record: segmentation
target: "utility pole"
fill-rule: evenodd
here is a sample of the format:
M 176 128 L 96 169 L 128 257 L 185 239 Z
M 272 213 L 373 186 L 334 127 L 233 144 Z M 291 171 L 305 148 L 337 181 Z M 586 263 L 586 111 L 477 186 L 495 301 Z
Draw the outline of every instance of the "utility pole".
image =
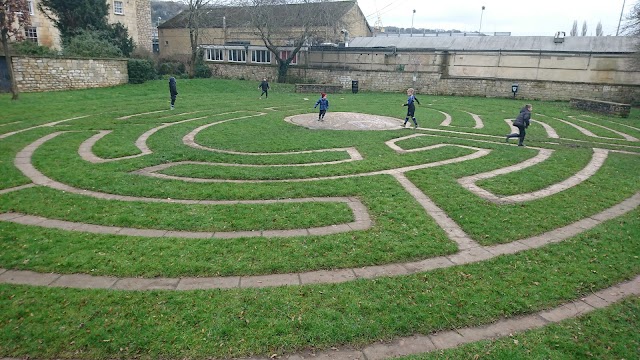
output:
M 617 28 L 616 35 L 617 37 L 619 34 L 620 26 L 624 10 L 626 0 L 623 0 L 623 3 L 619 20 L 619 23 Z
M 481 32 L 482 22 L 483 17 L 483 13 L 485 9 L 485 8 L 484 4 L 481 9 L 481 16 L 480 21 L 479 32 L 478 30 L 479 34 Z
M 411 38 L 412 36 L 414 24 L 414 19 L 416 11 L 417 10 L 413 9 L 412 20 L 410 34 Z

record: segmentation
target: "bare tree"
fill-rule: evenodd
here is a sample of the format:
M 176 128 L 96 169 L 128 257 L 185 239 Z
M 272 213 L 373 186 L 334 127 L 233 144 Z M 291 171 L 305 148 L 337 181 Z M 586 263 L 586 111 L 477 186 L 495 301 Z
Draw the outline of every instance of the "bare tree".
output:
M 190 47 L 191 49 L 189 65 L 188 69 L 190 77 L 194 77 L 196 60 L 198 55 L 198 46 L 202 28 L 201 27 L 206 8 L 213 5 L 211 0 L 185 0 L 186 10 L 186 27 L 189 32 Z
M 631 63 L 634 69 L 639 70 L 640 68 L 640 0 L 635 3 L 635 4 L 631 11 L 625 18 L 625 24 L 623 27 L 623 33 L 627 35 L 635 37 L 636 42 L 635 46 L 636 50 L 633 59 Z
M 584 21 L 582 27 L 581 36 L 586 36 L 587 34 L 587 25 L 586 21 Z
M 12 100 L 17 100 L 19 95 L 17 85 L 14 74 L 11 55 L 9 47 L 10 36 L 17 40 L 22 40 L 24 33 L 24 28 L 30 24 L 30 12 L 29 5 L 27 0 L 0 0 L 0 36 L 9 74 L 12 96 Z
M 325 0 L 298 0 L 285 2 L 281 0 L 248 0 L 244 2 L 251 14 L 251 26 L 254 30 L 254 34 L 260 37 L 264 44 L 273 55 L 278 65 L 278 82 L 285 82 L 290 63 L 294 60 L 302 47 L 314 42 L 331 41 L 339 37 L 341 32 L 345 37 L 349 34 L 343 29 L 345 25 L 341 23 L 341 16 L 339 8 L 342 4 L 329 2 Z
M 182 0 L 185 6 L 185 10 L 179 14 L 181 25 L 188 29 L 191 52 L 188 62 L 189 71 L 189 75 L 193 77 L 198 56 L 201 56 L 199 46 L 202 42 L 201 38 L 205 29 L 208 28 L 209 14 L 211 8 L 223 6 L 235 2 L 232 0 Z
M 629 14 L 625 18 L 625 23 L 623 27 L 623 33 L 632 36 L 640 36 L 640 0 L 636 2 L 636 3 Z
M 601 21 L 600 23 L 599 21 L 596 27 L 596 36 L 603 36 L 603 33 Z
M 578 26 L 577 20 L 574 20 L 571 31 L 570 32 L 570 36 L 577 36 L 578 32 L 577 28 Z

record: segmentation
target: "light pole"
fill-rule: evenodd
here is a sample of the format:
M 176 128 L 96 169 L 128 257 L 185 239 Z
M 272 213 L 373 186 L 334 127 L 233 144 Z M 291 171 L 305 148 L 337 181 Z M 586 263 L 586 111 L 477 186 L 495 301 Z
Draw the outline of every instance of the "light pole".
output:
M 623 3 L 620 16 L 619 23 L 617 28 L 616 35 L 617 36 L 619 35 L 620 25 L 624 10 L 626 0 L 623 0 Z
M 481 9 L 481 13 L 480 24 L 478 33 L 479 32 L 480 34 L 481 30 L 482 24 L 483 13 L 485 9 L 485 8 L 484 4 Z
M 413 9 L 412 20 L 410 34 L 411 38 L 412 36 L 414 24 L 414 19 L 416 11 L 417 10 Z

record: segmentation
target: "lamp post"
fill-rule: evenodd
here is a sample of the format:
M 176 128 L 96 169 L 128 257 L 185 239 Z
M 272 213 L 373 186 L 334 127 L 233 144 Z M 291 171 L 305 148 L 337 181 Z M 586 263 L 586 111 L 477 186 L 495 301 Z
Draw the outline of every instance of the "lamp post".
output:
M 617 28 L 616 35 L 617 36 L 619 35 L 620 25 L 622 18 L 624 10 L 626 0 L 623 0 L 623 3 L 620 16 L 619 23 Z
M 410 34 L 411 38 L 412 36 L 414 24 L 414 19 L 416 11 L 417 10 L 413 9 L 412 20 Z
M 481 32 L 482 22 L 483 17 L 483 13 L 485 9 L 485 8 L 484 4 L 481 9 L 481 16 L 480 21 L 479 32 L 478 30 L 479 34 Z

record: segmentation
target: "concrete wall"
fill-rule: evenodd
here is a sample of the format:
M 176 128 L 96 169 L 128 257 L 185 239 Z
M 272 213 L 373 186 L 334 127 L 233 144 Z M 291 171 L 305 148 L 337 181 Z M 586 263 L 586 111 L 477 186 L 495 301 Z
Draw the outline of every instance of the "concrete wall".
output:
M 306 55 L 306 66 L 344 70 L 370 70 L 410 72 L 414 74 L 439 73 L 444 77 L 459 77 L 552 81 L 634 85 L 640 83 L 640 71 L 631 71 L 628 65 L 631 55 L 625 54 L 569 53 L 560 54 L 529 52 L 531 53 L 498 51 L 474 52 L 412 51 L 391 53 L 382 49 L 377 52 L 366 49 L 344 51 L 311 51 Z
M 70 59 L 23 57 L 12 57 L 12 62 L 19 92 L 34 92 L 91 88 L 113 86 L 128 83 L 127 60 L 111 59 Z

